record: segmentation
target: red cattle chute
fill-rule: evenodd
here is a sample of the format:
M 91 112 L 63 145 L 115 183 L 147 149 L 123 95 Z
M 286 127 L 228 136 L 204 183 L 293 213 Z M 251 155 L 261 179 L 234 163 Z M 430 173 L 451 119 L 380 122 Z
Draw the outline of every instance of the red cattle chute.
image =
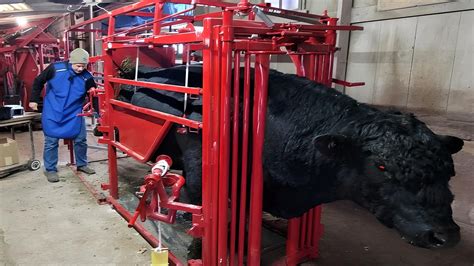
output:
M 21 101 L 25 109 L 29 110 L 28 106 L 34 79 L 45 68 L 47 64 L 60 60 L 60 47 L 59 40 L 45 30 L 57 19 L 55 18 L 47 18 L 42 20 L 30 23 L 24 26 L 20 26 L 9 29 L 3 32 L 0 36 L 0 64 L 1 68 L 0 75 L 0 82 L 4 88 L 0 90 L 0 96 L 17 95 L 22 97 L 9 104 L 17 104 Z M 6 92 L 6 95 L 1 94 Z
M 169 201 L 169 196 L 164 193 L 164 183 L 162 178 L 155 174 L 147 175 L 142 193 L 160 194 L 160 201 L 153 200 L 153 206 L 142 203 L 137 209 L 136 217 L 172 222 L 172 217 L 163 217 L 156 213 L 149 213 L 155 206 L 174 208 L 178 205 L 193 214 L 193 227 L 189 232 L 194 236 L 203 236 L 202 260 L 189 261 L 193 265 L 260 265 L 263 184 L 262 157 L 266 111 L 268 79 L 271 55 L 288 55 L 295 64 L 297 74 L 329 86 L 333 83 L 332 70 L 337 30 L 361 30 L 361 26 L 336 26 L 337 19 L 328 17 L 302 13 L 253 4 L 243 1 L 237 4 L 230 4 L 219 1 L 191 0 L 158 1 L 146 0 L 116 10 L 70 28 L 70 31 L 78 30 L 89 23 L 108 19 L 107 35 L 103 37 L 103 49 L 101 59 L 104 63 L 103 78 L 103 93 L 99 93 L 101 109 L 100 129 L 104 134 L 100 142 L 109 145 L 109 183 L 102 186 L 110 192 L 110 201 L 129 221 L 133 217 L 118 203 L 117 148 L 141 162 L 156 161 L 153 155 L 174 123 L 195 130 L 202 130 L 202 207 Z M 156 49 L 164 62 L 174 61 L 174 54 L 164 54 L 171 44 L 185 44 L 185 51 L 202 51 L 203 69 L 203 88 L 192 88 L 121 79 L 117 77 L 117 63 L 125 58 L 124 50 L 141 53 Z M 115 89 L 118 84 L 126 84 L 158 90 L 174 91 L 203 97 L 203 121 L 196 121 L 132 105 L 115 99 Z M 320 222 L 321 207 L 315 207 L 302 216 L 289 220 L 286 255 L 281 261 L 290 266 L 318 256 L 318 242 L 324 228 Z M 121 30 L 114 28 L 116 15 L 143 15 L 140 9 L 154 5 L 155 11 L 146 15 L 155 19 L 138 27 Z M 164 2 L 193 4 L 190 8 L 176 14 L 164 15 L 162 9 Z M 186 15 L 187 11 L 194 10 L 197 4 L 222 8 L 221 12 L 192 16 Z M 272 23 L 265 15 L 276 14 L 280 17 L 298 18 L 313 25 L 291 23 Z M 162 28 L 180 23 L 186 24 L 185 28 L 173 33 L 161 32 Z M 244 66 L 243 85 L 238 78 L 233 79 L 232 68 L 237 75 L 239 66 Z M 189 24 L 196 21 L 202 21 L 202 33 Z M 149 234 L 139 225 L 136 229 L 149 240 Z M 251 66 L 255 69 L 253 91 L 251 89 Z M 234 19 L 236 13 L 247 16 L 247 20 Z M 154 34 L 141 36 L 139 32 L 152 30 Z M 173 257 L 170 262 L 178 265 L 185 264 Z M 265 23 L 254 20 L 257 15 L 264 19 Z M 160 62 L 155 62 L 155 66 L 168 66 Z M 172 183 L 179 183 L 180 178 L 176 177 Z M 251 169 L 251 177 L 246 176 Z M 250 184 L 250 194 L 246 189 Z

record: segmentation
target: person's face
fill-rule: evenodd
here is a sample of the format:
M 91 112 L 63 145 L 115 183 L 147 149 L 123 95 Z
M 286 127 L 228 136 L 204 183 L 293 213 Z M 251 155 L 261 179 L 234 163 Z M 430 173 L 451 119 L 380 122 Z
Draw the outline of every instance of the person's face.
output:
M 78 74 L 82 72 L 83 72 L 86 67 L 86 64 L 74 63 L 73 65 L 72 63 L 72 68 L 74 72 Z

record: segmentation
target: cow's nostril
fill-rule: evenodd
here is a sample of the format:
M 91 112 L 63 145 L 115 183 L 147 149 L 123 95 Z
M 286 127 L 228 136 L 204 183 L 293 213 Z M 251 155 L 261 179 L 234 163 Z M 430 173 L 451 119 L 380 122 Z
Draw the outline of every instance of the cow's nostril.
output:
M 447 234 L 440 232 L 436 232 L 430 231 L 429 235 L 430 241 L 433 244 L 438 247 L 440 247 L 444 245 L 447 241 L 448 237 Z

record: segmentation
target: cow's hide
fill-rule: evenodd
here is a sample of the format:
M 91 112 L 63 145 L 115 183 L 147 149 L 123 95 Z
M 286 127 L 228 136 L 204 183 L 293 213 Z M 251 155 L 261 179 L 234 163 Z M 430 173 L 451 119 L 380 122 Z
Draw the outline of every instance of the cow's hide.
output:
M 335 90 L 301 77 L 270 70 L 265 140 L 263 158 L 264 180 L 264 210 L 276 216 L 286 218 L 297 217 L 317 205 L 341 199 L 353 200 L 374 214 L 382 223 L 399 231 L 406 240 L 415 245 L 428 248 L 454 245 L 460 240 L 459 228 L 452 219 L 451 203 L 453 199 L 448 182 L 455 173 L 451 154 L 458 152 L 463 147 L 463 141 L 457 137 L 437 135 L 413 115 L 395 111 L 385 112 L 361 103 Z M 201 189 L 201 136 L 196 134 L 179 134 L 172 129 L 158 152 L 170 155 L 185 172 L 187 190 L 193 203 L 200 203 Z M 137 105 L 178 115 L 183 115 L 183 95 L 175 93 L 147 92 L 140 88 L 130 101 Z M 161 80 L 170 84 L 184 85 L 185 67 L 176 67 L 160 71 L 154 71 L 150 80 Z M 200 120 L 202 110 L 201 102 L 189 102 L 188 116 Z M 194 66 L 192 85 L 202 84 L 200 66 Z

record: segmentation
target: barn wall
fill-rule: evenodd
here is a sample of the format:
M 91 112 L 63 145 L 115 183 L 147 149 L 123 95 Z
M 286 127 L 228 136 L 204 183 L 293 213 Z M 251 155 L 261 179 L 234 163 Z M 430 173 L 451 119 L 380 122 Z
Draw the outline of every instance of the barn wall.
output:
M 431 0 L 440 4 L 404 8 L 415 2 L 429 2 L 429 0 L 399 1 L 400 7 L 394 6 L 394 0 L 381 5 L 377 0 L 354 0 L 351 15 L 351 24 L 363 26 L 365 30 L 351 33 L 346 74 L 346 79 L 350 81 L 366 81 L 366 86 L 354 88 L 346 88 L 346 93 L 360 101 L 376 105 L 393 106 L 412 109 L 420 109 L 440 113 L 474 114 L 473 62 L 474 58 L 474 1 L 460 1 L 447 3 L 441 0 Z M 376 11 L 381 8 L 385 11 Z

